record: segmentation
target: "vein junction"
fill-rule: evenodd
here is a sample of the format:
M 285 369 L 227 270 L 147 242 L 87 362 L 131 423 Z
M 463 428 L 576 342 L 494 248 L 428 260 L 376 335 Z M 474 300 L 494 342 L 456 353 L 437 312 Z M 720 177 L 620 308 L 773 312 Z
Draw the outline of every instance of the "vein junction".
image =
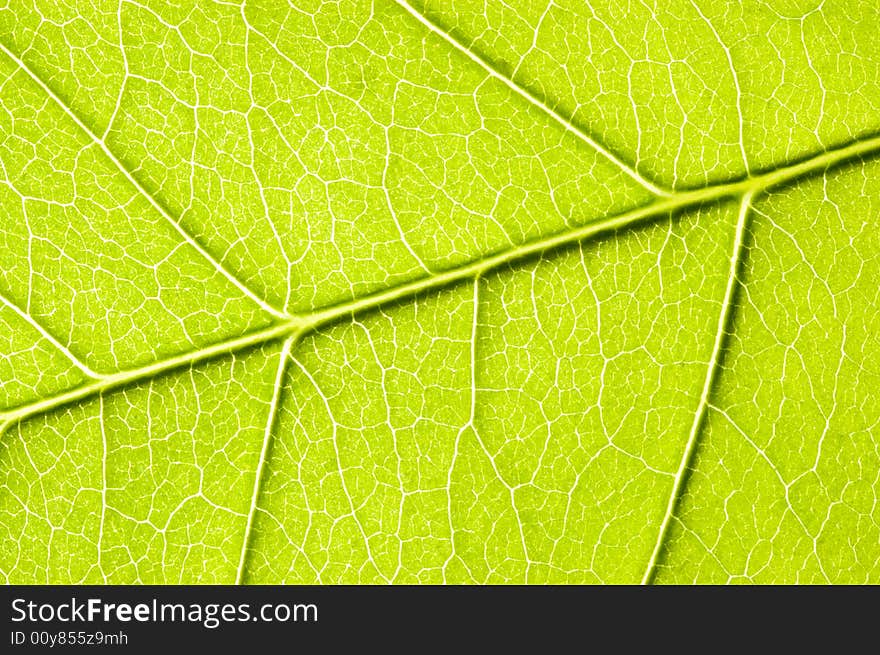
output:
M 285 314 L 268 328 L 187 352 L 137 368 L 101 376 L 96 380 L 49 397 L 0 412 L 0 435 L 12 424 L 27 418 L 88 397 L 151 377 L 163 372 L 280 339 L 291 338 L 295 340 L 330 323 L 459 282 L 473 279 L 518 260 L 535 256 L 603 234 L 623 229 L 659 217 L 727 198 L 753 198 L 802 177 L 823 172 L 830 167 L 875 154 L 880 151 L 880 135 L 852 142 L 843 147 L 826 151 L 809 159 L 756 176 L 737 181 L 672 194 L 640 207 L 575 228 L 534 240 L 469 263 L 339 304 L 321 308 L 302 314 Z

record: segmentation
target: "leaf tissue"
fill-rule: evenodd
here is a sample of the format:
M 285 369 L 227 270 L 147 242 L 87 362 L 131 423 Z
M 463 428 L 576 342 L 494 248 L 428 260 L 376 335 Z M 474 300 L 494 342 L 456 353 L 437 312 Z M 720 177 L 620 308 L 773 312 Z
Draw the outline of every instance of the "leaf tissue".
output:
M 880 579 L 880 11 L 872 0 L 606 2 L 509 0 L 393 1 L 7 0 L 0 11 L 0 577 L 7 583 L 877 583 Z

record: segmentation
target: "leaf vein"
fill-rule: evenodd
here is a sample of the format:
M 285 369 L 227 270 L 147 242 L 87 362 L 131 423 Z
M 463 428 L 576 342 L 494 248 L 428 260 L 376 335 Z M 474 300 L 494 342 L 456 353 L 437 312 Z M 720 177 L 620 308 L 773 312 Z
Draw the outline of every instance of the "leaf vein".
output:
M 0 50 L 66 114 L 101 150 L 117 169 L 149 204 L 166 220 L 185 242 L 189 245 L 219 273 L 245 295 L 260 306 L 265 311 L 279 319 L 288 318 L 288 314 L 275 308 L 267 301 L 252 290 L 219 260 L 212 255 L 196 238 L 185 229 L 178 219 L 174 218 L 166 208 L 155 198 L 110 149 L 103 138 L 99 137 L 29 66 L 2 43 L 0 43 Z
M 282 347 L 273 387 L 272 396 L 267 417 L 259 458 L 256 470 L 254 484 L 244 533 L 235 583 L 239 585 L 243 583 L 247 561 L 247 555 L 252 535 L 253 525 L 264 477 L 272 431 L 277 419 L 284 379 L 293 346 L 296 339 L 296 334 L 287 338 Z
M 137 368 L 107 375 L 92 383 L 70 389 L 56 395 L 0 412 L 0 427 L 5 428 L 28 417 L 89 397 L 100 392 L 118 388 L 173 369 L 294 335 L 300 337 L 335 321 L 391 303 L 439 289 L 454 283 L 473 278 L 525 258 L 538 255 L 601 235 L 625 229 L 651 219 L 729 197 L 755 196 L 772 188 L 845 162 L 875 154 L 880 150 L 880 135 L 855 141 L 840 148 L 825 151 L 809 159 L 756 176 L 737 181 L 678 193 L 626 212 L 526 243 L 436 274 L 382 290 L 347 302 L 318 308 L 306 314 L 288 316 L 270 327 L 184 353 Z
M 655 195 L 663 197 L 671 195 L 671 191 L 663 188 L 645 178 L 633 167 L 629 165 L 583 130 L 516 81 L 500 72 L 492 63 L 475 52 L 439 26 L 424 14 L 420 12 L 405 0 L 395 0 L 398 5 L 429 30 L 441 38 L 480 67 L 491 77 L 501 82 L 515 93 L 537 108 L 570 133 L 585 143 L 640 185 Z
M 748 224 L 748 216 L 753 194 L 749 192 L 743 196 L 740 206 L 726 285 L 712 348 L 701 393 L 678 469 L 675 476 L 670 494 L 655 544 L 642 581 L 643 584 L 651 584 L 656 575 L 660 557 L 667 539 L 670 526 L 681 499 L 689 469 L 693 460 L 699 438 L 704 426 L 711 393 L 718 375 L 721 356 L 732 318 L 735 292 L 737 287 L 737 276 L 745 250 L 744 242 Z
M 29 324 L 34 329 L 77 368 L 88 377 L 96 380 L 100 380 L 107 377 L 105 374 L 99 373 L 93 370 L 47 329 L 31 315 L 23 310 L 15 303 L 0 293 L 0 304 L 4 305 Z

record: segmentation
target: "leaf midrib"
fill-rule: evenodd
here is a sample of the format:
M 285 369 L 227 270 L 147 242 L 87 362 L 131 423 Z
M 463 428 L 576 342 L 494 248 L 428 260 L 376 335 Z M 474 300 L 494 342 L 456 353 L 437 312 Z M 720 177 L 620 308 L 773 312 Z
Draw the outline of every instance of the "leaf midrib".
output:
M 289 315 L 266 328 L 186 352 L 140 367 L 106 375 L 95 381 L 0 412 L 0 435 L 12 425 L 24 419 L 97 394 L 141 381 L 175 369 L 220 356 L 228 355 L 280 339 L 293 337 L 297 340 L 330 323 L 479 276 L 519 260 L 538 255 L 598 236 L 630 227 L 652 219 L 727 198 L 738 198 L 750 194 L 756 197 L 774 188 L 841 164 L 880 152 L 880 135 L 856 140 L 842 147 L 826 151 L 808 159 L 755 176 L 731 182 L 673 194 L 637 208 L 572 229 L 553 234 L 432 275 L 381 290 L 346 302 L 318 308 L 310 312 Z

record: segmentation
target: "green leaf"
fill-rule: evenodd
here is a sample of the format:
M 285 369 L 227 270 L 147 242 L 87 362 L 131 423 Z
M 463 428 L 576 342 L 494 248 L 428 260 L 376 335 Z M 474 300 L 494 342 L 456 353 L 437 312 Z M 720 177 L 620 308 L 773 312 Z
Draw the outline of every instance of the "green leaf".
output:
M 880 291 L 880 136 L 880 13 L 868 0 L 606 4 L 561 1 L 349 2 L 71 2 L 9 0 L 0 11 L 0 470 L 0 571 L 9 583 L 664 582 L 880 582 Z

